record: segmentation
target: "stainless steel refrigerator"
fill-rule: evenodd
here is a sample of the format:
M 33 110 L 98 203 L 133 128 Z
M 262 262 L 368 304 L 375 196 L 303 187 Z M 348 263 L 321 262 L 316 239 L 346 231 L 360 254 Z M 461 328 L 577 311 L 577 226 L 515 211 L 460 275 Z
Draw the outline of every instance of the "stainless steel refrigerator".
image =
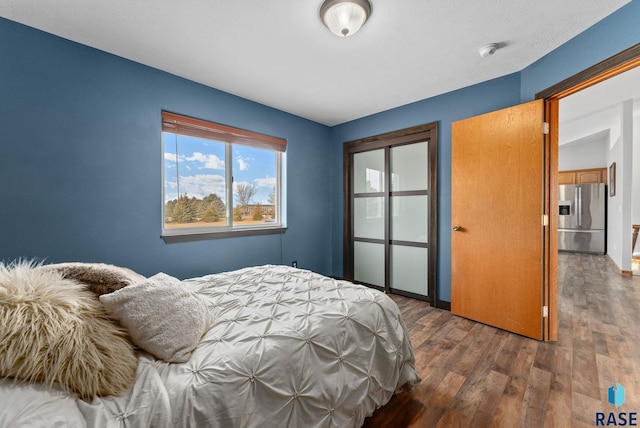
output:
M 606 254 L 606 205 L 607 197 L 605 184 L 594 184 L 560 185 L 558 194 L 559 206 L 558 241 L 558 250 L 565 251 L 602 254 Z

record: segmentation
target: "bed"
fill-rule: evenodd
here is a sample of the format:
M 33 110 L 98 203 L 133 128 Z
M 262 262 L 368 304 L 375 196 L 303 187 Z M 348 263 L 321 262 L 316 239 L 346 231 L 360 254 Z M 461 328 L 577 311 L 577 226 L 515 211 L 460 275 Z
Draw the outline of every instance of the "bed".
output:
M 127 310 L 136 314 L 151 310 L 158 320 L 149 329 L 175 330 L 179 339 L 195 334 L 195 347 L 182 356 L 185 362 L 169 362 L 135 346 L 135 377 L 123 393 L 115 396 L 83 395 L 58 382 L 26 380 L 9 374 L 5 361 L 0 384 L 0 426 L 23 427 L 294 427 L 358 427 L 378 408 L 386 404 L 395 393 L 412 389 L 420 380 L 414 368 L 414 357 L 406 327 L 396 304 L 385 294 L 362 286 L 320 275 L 310 271 L 285 266 L 265 265 L 179 281 L 168 276 L 144 278 L 112 291 L 99 294 L 98 298 L 122 329 L 134 337 L 126 320 L 110 309 L 107 299 L 146 284 L 148 290 L 159 290 L 157 280 L 178 282 L 180 291 L 204 305 L 207 314 L 202 332 L 178 324 L 189 314 L 198 312 L 187 306 L 170 306 L 162 302 L 156 306 L 150 305 L 148 295 L 137 299 L 148 305 L 142 310 Z M 161 341 L 160 351 L 165 349 L 168 338 L 152 331 L 149 339 Z M 2 287 L 8 280 L 0 268 L 0 303 L 4 304 Z

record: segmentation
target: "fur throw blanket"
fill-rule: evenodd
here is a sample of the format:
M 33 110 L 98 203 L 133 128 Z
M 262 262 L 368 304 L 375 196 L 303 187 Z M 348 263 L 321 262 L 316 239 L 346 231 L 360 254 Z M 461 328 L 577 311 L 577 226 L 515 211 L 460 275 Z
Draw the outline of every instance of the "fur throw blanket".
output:
M 101 263 L 67 262 L 69 263 L 62 263 L 43 265 L 42 269 L 52 269 L 61 273 L 64 278 L 73 279 L 86 285 L 88 289 L 98 295 L 111 293 L 124 287 L 130 285 L 144 281 L 145 277 L 128 268 Z
M 0 264 L 0 377 L 7 377 L 28 382 L 41 382 L 50 386 L 58 385 L 85 400 L 91 400 L 96 396 L 121 395 L 134 384 L 138 360 L 133 347 L 126 333 L 108 314 L 95 295 L 79 282 L 66 278 L 56 269 L 42 269 L 32 262 L 15 262 L 8 265 Z

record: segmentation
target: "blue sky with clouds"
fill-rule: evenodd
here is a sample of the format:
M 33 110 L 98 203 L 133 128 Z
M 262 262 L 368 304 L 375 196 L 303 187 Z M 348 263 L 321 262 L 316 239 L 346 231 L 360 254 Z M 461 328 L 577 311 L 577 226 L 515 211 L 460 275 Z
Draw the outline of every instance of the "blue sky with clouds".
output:
M 190 197 L 203 198 L 213 192 L 225 202 L 225 144 L 213 141 L 179 135 L 177 137 L 177 154 L 175 135 L 164 133 L 164 154 L 165 202 L 178 198 L 178 189 L 181 195 L 186 194 Z M 233 154 L 232 171 L 234 178 L 234 186 L 241 183 L 250 184 L 256 187 L 257 191 L 251 202 L 256 203 L 266 203 L 276 184 L 276 154 L 272 151 L 237 145 L 233 145 Z

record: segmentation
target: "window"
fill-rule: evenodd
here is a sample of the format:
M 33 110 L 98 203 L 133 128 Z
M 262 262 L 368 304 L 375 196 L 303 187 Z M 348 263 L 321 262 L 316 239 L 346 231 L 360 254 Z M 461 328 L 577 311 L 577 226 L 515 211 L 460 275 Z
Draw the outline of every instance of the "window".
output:
M 174 114 L 162 112 L 163 167 L 163 237 L 167 242 L 266 233 L 279 233 L 282 228 L 282 169 L 286 140 Z

